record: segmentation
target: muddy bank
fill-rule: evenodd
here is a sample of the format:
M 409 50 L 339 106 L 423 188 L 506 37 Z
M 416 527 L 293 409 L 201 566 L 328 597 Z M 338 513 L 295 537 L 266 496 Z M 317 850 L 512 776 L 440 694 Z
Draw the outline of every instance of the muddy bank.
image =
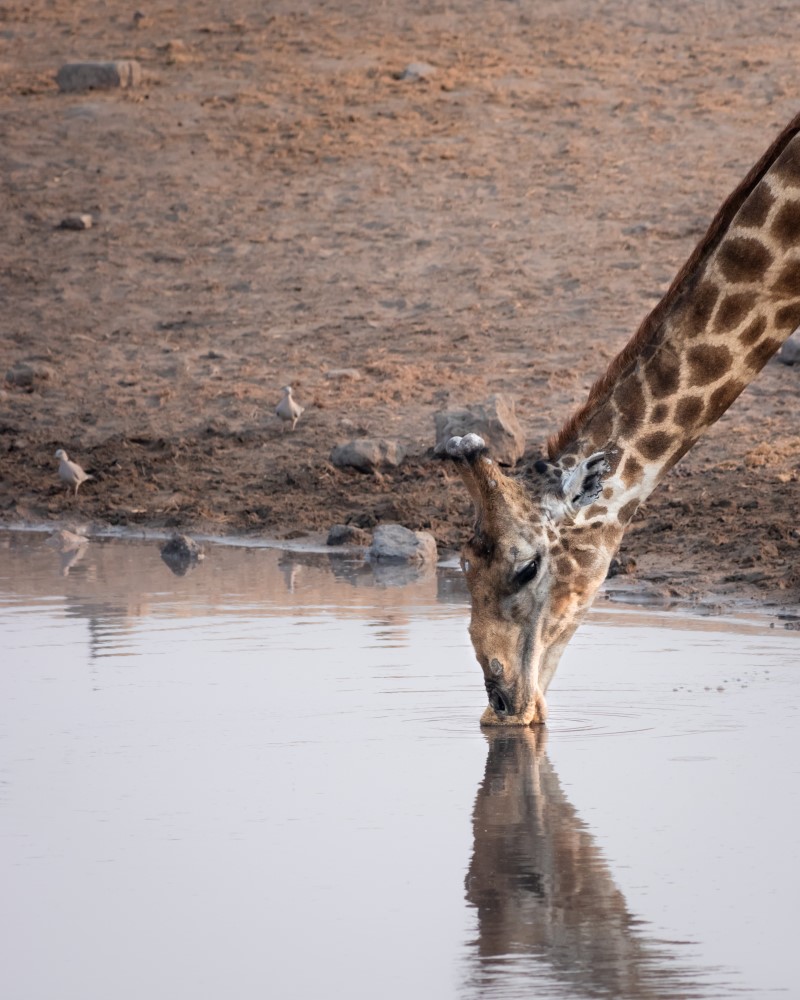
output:
M 585 4 L 393 4 L 390 9 L 342 0 L 304 7 L 242 0 L 228 16 L 203 1 L 184 11 L 155 0 L 140 19 L 100 4 L 57 1 L 46 6 L 8 2 L 0 9 L 3 229 L 1 248 L 0 376 L 24 363 L 34 369 L 30 382 L 0 387 L 0 517 L 5 522 L 76 520 L 294 538 L 346 520 L 367 528 L 388 520 L 433 532 L 442 548 L 458 546 L 469 528 L 469 505 L 459 479 L 431 456 L 434 412 L 504 392 L 513 397 L 534 458 L 664 291 L 721 202 L 797 107 L 794 53 L 786 43 L 800 14 L 757 0 L 699 26 L 694 5 L 617 1 L 588 12 Z M 798 370 L 773 362 L 655 493 L 628 533 L 621 556 L 635 577 L 683 598 L 710 594 L 793 605 L 800 602 Z M 144 71 L 141 86 L 124 91 L 59 94 L 54 75 L 63 62 L 79 58 L 137 59 Z M 334 468 L 329 459 L 333 445 L 367 434 L 399 440 L 410 455 L 398 469 L 367 476 Z M 53 451 L 62 446 L 96 477 L 71 499 L 58 484 Z M 288 382 L 306 409 L 294 432 L 285 433 L 272 412 Z M 91 214 L 91 230 L 60 229 L 63 217 Z M 414 61 L 434 68 L 421 77 L 402 73 Z

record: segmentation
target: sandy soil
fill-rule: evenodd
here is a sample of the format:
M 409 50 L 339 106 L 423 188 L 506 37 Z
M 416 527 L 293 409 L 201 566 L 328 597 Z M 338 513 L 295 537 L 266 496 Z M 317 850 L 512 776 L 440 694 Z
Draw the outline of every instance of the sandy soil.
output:
M 6 522 L 76 520 L 294 538 L 347 519 L 366 526 L 389 520 L 432 530 L 442 547 L 458 545 L 469 525 L 468 498 L 453 471 L 431 458 L 434 411 L 508 392 L 514 399 L 534 457 L 666 288 L 722 200 L 798 106 L 796 56 L 800 9 L 761 0 L 702 4 L 649 0 L 416 3 L 351 0 L 175 4 L 154 0 L 141 7 L 74 0 L 11 2 L 0 3 L 0 143 L 3 233 L 0 243 L 0 377 L 20 361 L 34 364 L 34 385 L 0 388 L 0 517 Z M 793 605 L 800 602 L 798 370 L 773 362 L 663 484 L 634 523 L 621 550 L 636 580 L 679 598 L 720 595 Z M 60 95 L 53 77 L 64 61 L 87 59 L 139 59 L 146 78 L 136 90 Z M 328 461 L 332 445 L 365 434 L 400 439 L 412 456 L 399 470 L 372 476 L 338 471 Z M 74 500 L 63 494 L 52 455 L 60 445 L 96 476 Z M 284 434 L 273 410 L 287 381 L 307 409 L 295 432 Z M 71 213 L 91 213 L 96 224 L 84 232 L 56 228 Z M 424 80 L 398 78 L 410 62 L 429 62 L 437 72 Z M 329 377 L 340 368 L 357 368 L 358 380 Z

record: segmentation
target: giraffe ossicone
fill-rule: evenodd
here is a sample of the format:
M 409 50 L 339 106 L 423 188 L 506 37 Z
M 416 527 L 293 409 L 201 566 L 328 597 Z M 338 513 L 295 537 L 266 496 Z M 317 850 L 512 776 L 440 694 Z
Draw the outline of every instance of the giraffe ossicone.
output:
M 547 455 L 521 477 L 507 476 L 491 458 L 483 440 L 475 434 L 450 439 L 443 450 L 455 462 L 476 507 L 473 534 L 463 548 L 462 562 L 472 601 L 470 636 L 483 673 L 489 703 L 480 721 L 486 725 L 529 725 L 546 719 L 545 694 L 567 643 L 590 606 L 634 512 L 673 466 L 724 412 L 800 323 L 800 114 L 784 130 L 720 208 L 709 229 L 658 305 L 592 388 L 587 401 L 548 442 Z

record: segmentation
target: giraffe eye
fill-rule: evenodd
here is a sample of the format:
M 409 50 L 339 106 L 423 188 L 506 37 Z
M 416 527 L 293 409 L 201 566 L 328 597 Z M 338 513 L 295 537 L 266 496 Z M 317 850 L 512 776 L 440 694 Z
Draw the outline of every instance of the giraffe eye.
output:
M 518 590 L 533 580 L 539 572 L 539 557 L 532 560 L 516 573 L 514 579 L 514 585 Z

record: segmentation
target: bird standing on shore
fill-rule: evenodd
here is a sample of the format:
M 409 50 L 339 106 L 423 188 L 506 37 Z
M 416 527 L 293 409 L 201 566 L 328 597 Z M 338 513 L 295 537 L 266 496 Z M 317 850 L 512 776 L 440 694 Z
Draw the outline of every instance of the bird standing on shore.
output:
M 298 420 L 304 411 L 304 407 L 297 403 L 294 399 L 292 393 L 293 391 L 291 386 L 285 386 L 282 388 L 283 396 L 276 408 L 275 412 L 282 422 L 282 432 L 285 431 L 285 427 L 286 423 L 291 422 L 291 430 L 294 430 Z
M 69 459 L 66 451 L 62 449 L 58 449 L 55 453 L 55 457 L 59 460 L 59 465 L 58 474 L 60 479 L 67 484 L 67 487 L 74 486 L 74 495 L 77 495 L 78 489 L 81 484 L 86 481 L 94 478 L 94 476 L 87 474 L 81 466 Z

